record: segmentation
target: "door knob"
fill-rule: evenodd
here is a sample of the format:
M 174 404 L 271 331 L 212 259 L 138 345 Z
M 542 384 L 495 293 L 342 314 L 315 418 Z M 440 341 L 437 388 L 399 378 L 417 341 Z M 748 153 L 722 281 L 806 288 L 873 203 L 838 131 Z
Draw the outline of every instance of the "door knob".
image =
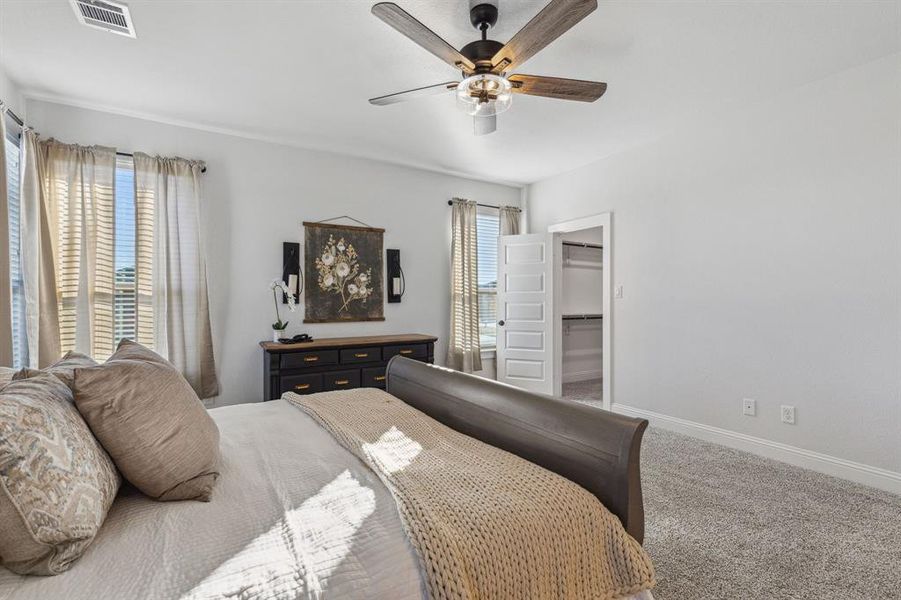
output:
M 497 322 L 499 326 L 503 326 L 505 325 L 505 321 L 504 320 L 501 320 Z

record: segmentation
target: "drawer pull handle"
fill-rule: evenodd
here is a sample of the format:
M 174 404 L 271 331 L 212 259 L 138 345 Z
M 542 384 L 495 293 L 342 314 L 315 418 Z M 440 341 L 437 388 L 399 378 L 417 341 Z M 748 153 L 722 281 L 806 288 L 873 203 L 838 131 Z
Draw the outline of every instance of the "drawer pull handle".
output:
M 354 356 L 358 358 L 363 358 L 368 357 L 368 353 L 355 353 L 355 355 Z
M 345 379 L 341 379 L 339 380 L 335 380 L 335 385 L 347 385 L 349 382 L 349 380 Z
M 374 379 L 376 381 L 384 381 L 386 378 L 386 376 L 382 375 L 380 376 L 375 376 Z
M 305 383 L 307 384 L 301 384 L 295 385 L 295 390 L 303 390 L 307 389 L 311 387 L 311 384 Z
M 319 356 L 308 356 L 303 359 L 306 362 L 315 362 L 319 360 Z
M 404 355 L 408 355 L 413 353 L 413 350 L 409 349 L 403 349 L 399 351 L 399 354 Z

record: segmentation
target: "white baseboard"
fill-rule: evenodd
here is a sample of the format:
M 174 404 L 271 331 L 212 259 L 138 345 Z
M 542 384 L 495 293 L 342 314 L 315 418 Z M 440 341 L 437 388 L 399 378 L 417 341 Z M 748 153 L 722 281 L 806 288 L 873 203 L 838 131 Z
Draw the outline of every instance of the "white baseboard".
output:
M 780 461 L 901 495 L 901 473 L 867 465 L 860 463 L 749 435 L 621 404 L 613 404 L 612 411 L 627 415 L 647 419 L 651 425 Z
M 570 383 L 598 379 L 602 378 L 602 369 L 591 370 L 572 372 L 563 374 L 563 383 Z

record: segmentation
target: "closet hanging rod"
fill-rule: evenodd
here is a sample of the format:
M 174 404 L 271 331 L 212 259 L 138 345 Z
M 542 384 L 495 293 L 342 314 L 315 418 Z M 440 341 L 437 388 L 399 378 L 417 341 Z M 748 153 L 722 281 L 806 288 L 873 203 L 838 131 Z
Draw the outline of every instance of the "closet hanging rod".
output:
M 24 127 L 24 121 L 10 109 L 8 108 L 5 110 L 12 120 L 21 127 Z M 118 152 L 117 150 L 116 155 L 119 156 L 134 158 L 132 153 Z M 205 166 L 201 169 L 201 173 L 206 173 L 207 169 Z
M 600 244 L 596 244 L 583 242 L 563 241 L 562 244 L 566 246 L 580 247 L 584 248 L 597 249 L 603 249 L 603 246 Z
M 563 315 L 562 318 L 564 320 L 599 320 L 603 318 L 602 314 L 572 314 L 570 315 Z

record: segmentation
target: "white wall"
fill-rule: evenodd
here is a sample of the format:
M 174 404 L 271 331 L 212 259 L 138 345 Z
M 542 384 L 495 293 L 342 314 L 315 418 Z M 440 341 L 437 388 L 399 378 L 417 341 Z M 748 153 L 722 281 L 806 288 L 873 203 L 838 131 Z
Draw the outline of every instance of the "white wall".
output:
M 0 64 L 0 99 L 20 118 L 24 118 L 24 100 L 17 85 L 11 80 L 8 77 L 3 69 L 2 64 Z
M 272 279 L 281 275 L 282 241 L 302 241 L 301 221 L 317 221 L 345 214 L 385 230 L 385 248 L 399 248 L 408 288 L 401 304 L 385 304 L 385 322 L 302 325 L 302 311 L 289 315 L 289 333 L 308 332 L 317 338 L 325 337 L 415 332 L 437 335 L 436 360 L 443 362 L 448 338 L 450 215 L 447 199 L 458 196 L 495 204 L 519 205 L 520 189 L 371 161 L 278 145 L 40 101 L 28 101 L 29 120 L 39 133 L 73 143 L 110 145 L 124 151 L 138 150 L 153 154 L 176 155 L 205 160 L 209 168 L 204 180 L 212 327 L 222 392 L 217 405 L 261 400 L 262 396 L 262 352 L 257 343 L 271 337 L 270 325 L 274 320 L 272 297 L 267 288 Z
M 901 55 L 895 55 L 813 83 L 759 105 L 533 185 L 529 191 L 530 230 L 546 231 L 548 224 L 607 211 L 613 212 L 613 282 L 624 287 L 624 297 L 613 304 L 613 394 L 614 402 L 775 441 L 901 473 Z M 796 405 L 797 425 L 780 424 L 779 404 Z M 742 417 L 741 398 L 757 399 L 758 417 Z

